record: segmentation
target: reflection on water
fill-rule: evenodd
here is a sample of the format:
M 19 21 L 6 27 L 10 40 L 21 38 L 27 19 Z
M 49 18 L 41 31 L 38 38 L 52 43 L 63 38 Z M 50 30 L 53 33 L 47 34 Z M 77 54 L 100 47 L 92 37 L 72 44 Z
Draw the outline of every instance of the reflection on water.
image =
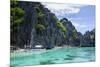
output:
M 30 65 L 45 64 L 54 64 L 65 63 L 69 63 L 84 62 L 88 62 L 95 61 L 95 48 L 93 47 L 86 47 L 82 48 L 72 47 L 70 48 L 63 48 L 48 50 L 34 51 L 20 52 L 11 53 L 11 59 L 10 57 L 11 61 L 11 66 L 19 66 Z

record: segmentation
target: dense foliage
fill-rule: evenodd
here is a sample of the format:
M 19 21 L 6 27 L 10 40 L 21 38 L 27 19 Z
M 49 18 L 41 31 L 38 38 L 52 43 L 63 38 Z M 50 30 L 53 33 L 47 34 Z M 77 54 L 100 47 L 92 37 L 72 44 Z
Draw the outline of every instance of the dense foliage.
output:
M 13 31 L 17 30 L 18 24 L 19 26 L 22 22 L 23 24 L 24 19 L 23 15 L 24 17 L 24 10 L 17 6 L 18 2 L 17 0 L 11 0 L 11 18 L 10 16 L 11 20 L 11 30 Z

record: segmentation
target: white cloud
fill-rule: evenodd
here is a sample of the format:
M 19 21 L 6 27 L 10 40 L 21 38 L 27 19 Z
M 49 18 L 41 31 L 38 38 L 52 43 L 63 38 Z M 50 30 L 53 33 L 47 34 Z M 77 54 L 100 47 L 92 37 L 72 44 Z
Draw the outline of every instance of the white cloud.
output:
M 71 17 L 73 18 L 67 18 L 70 20 L 76 21 L 80 21 L 81 20 L 82 22 L 83 18 L 81 17 L 75 17 L 77 18 L 73 17 L 75 18 Z
M 82 28 L 86 28 L 88 26 L 84 24 L 85 25 L 73 22 L 72 23 L 75 27 Z
M 75 13 L 77 13 L 81 10 L 79 9 L 85 5 L 77 5 L 67 4 L 63 4 L 49 3 L 41 3 L 52 12 L 55 13 L 56 16 L 64 16 L 68 14 Z

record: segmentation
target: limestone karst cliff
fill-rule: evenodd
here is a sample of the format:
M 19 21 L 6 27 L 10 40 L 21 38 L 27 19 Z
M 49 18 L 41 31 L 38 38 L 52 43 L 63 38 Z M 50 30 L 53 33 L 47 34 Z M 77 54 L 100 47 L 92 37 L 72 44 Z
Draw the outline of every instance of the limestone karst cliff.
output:
M 79 31 L 78 33 L 71 21 L 66 18 L 61 18 L 63 19 L 59 20 L 58 19 L 51 11 L 46 8 L 39 2 L 26 2 L 19 1 L 15 4 L 16 3 L 11 4 L 11 17 L 15 17 L 16 18 L 16 16 L 21 17 L 20 14 L 24 15 L 22 16 L 23 21 L 18 20 L 15 22 L 13 22 L 17 19 L 12 18 L 10 19 L 12 20 L 11 23 L 15 23 L 15 25 L 10 24 L 12 25 L 11 28 L 11 46 L 15 46 L 20 48 L 24 48 L 24 47 L 29 45 L 30 46 L 33 48 L 35 48 L 36 45 L 42 45 L 44 49 L 45 48 L 49 49 L 52 48 L 56 46 L 62 46 L 66 45 L 73 46 L 78 46 L 87 47 L 91 46 L 91 47 L 95 46 L 95 32 L 94 30 L 89 32 L 90 31 L 86 32 L 83 36 Z M 16 8 L 17 7 L 17 9 L 15 9 L 16 13 L 15 11 L 14 13 L 14 8 Z M 18 23 L 20 21 L 21 23 Z M 16 24 L 17 22 L 18 24 Z M 17 29 L 14 29 L 15 28 Z

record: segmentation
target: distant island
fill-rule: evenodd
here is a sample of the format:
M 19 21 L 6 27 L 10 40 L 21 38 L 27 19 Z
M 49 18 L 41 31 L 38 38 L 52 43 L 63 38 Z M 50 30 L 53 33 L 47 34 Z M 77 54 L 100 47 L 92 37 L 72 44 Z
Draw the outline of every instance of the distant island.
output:
M 11 18 L 10 16 L 11 20 L 11 24 L 10 26 L 11 32 L 10 30 L 11 36 L 11 50 L 24 49 L 28 48 L 31 49 L 38 49 L 36 48 L 43 49 L 51 49 L 55 47 L 61 47 L 65 46 L 76 47 L 95 47 L 95 29 L 94 29 L 90 31 L 88 31 L 84 34 L 81 34 L 83 33 L 77 31 L 72 23 L 72 21 L 66 18 L 66 17 L 59 20 L 58 19 L 55 15 L 55 14 L 51 12 L 48 8 L 46 8 L 39 2 L 24 2 L 26 1 L 22 2 L 22 1 L 11 0 Z

